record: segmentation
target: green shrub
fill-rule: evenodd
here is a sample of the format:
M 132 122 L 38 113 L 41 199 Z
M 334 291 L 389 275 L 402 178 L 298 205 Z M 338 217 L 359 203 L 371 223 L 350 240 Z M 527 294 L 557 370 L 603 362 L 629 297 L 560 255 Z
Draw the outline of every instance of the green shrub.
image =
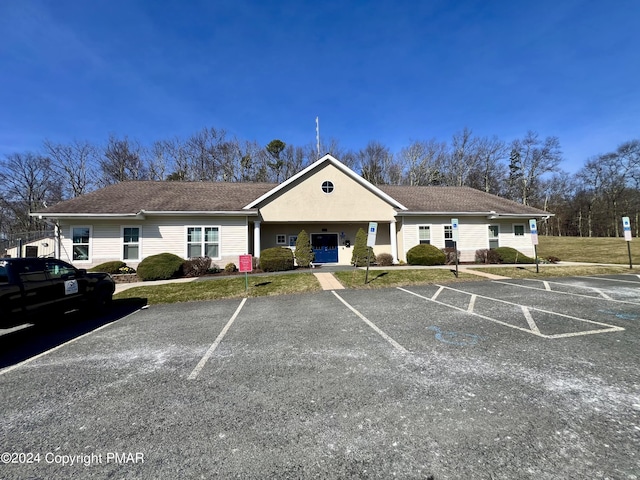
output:
M 260 267 L 264 272 L 275 271 L 282 271 L 294 269 L 294 257 L 293 253 L 289 248 L 281 247 L 276 247 L 263 250 L 260 255 Z
M 372 247 L 367 247 L 367 239 L 368 235 L 364 229 L 360 228 L 356 235 L 352 255 L 351 264 L 355 266 L 366 266 L 367 262 L 367 258 L 369 255 L 369 261 L 371 265 L 376 262 L 376 257 L 373 251 Z
M 231 262 L 226 265 L 225 266 L 224 271 L 227 273 L 233 273 L 239 270 L 238 269 L 235 263 Z
M 207 257 L 194 257 L 183 262 L 182 269 L 183 275 L 186 277 L 195 277 L 205 275 L 208 271 L 209 267 L 211 264 L 211 258 Z
M 106 262 L 98 265 L 90 269 L 91 272 L 102 272 L 112 274 L 122 273 L 118 270 L 126 266 L 125 262 L 119 261 L 109 261 L 111 262 Z
M 499 263 L 510 264 L 528 264 L 535 263 L 535 260 L 532 258 L 527 256 L 515 249 L 510 247 L 500 247 L 492 250 L 499 258 Z
M 380 266 L 389 266 L 393 265 L 393 257 L 391 254 L 387 253 L 381 253 L 376 256 L 376 263 Z
M 182 273 L 182 267 L 184 260 L 182 258 L 170 253 L 163 253 L 156 255 L 150 256 L 142 260 L 138 267 L 138 276 L 144 281 L 169 279 L 179 277 Z
M 297 265 L 304 268 L 308 267 L 314 259 L 314 253 L 310 241 L 309 237 L 305 230 L 302 230 L 298 235 L 296 242 L 294 255 Z
M 411 248 L 407 253 L 407 262 L 411 265 L 444 265 L 446 260 L 446 256 L 444 252 L 432 245 L 428 244 L 420 244 Z

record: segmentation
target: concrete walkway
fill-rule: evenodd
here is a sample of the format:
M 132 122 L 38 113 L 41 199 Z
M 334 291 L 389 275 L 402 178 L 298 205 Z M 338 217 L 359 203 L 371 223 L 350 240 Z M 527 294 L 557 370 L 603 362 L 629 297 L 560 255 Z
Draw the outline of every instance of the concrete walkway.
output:
M 321 286 L 323 290 L 335 290 L 344 289 L 344 287 L 335 277 L 332 273 L 328 272 L 324 272 L 320 273 L 314 273 L 314 275 L 317 279 Z

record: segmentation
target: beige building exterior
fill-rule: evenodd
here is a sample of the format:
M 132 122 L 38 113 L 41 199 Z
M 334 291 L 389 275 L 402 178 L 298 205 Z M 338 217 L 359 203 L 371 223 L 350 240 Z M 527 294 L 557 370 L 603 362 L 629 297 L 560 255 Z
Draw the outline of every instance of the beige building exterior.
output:
M 310 236 L 317 263 L 350 265 L 356 233 L 361 228 L 366 231 L 370 221 L 378 224 L 374 253 L 391 253 L 395 263 L 406 261 L 406 251 L 420 243 L 431 243 L 439 248 L 452 247 L 452 218 L 458 218 L 458 246 L 463 262 L 474 262 L 476 250 L 509 245 L 528 255 L 534 255 L 528 220 L 549 217 L 549 213 L 466 187 L 428 187 L 374 186 L 329 154 L 280 184 L 191 182 L 126 182 L 110 186 L 34 213 L 56 225 L 55 256 L 83 268 L 90 268 L 106 261 L 121 260 L 135 268 L 143 258 L 168 251 L 184 258 L 208 255 L 220 267 L 232 262 L 237 264 L 239 255 L 250 253 L 259 258 L 262 249 L 280 246 L 293 249 L 299 232 L 305 230 Z

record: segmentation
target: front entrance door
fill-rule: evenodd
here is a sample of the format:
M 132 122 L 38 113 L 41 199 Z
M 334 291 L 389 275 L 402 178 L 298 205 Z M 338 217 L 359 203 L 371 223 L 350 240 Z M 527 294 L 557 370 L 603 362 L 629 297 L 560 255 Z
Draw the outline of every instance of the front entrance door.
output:
M 338 263 L 338 234 L 322 233 L 320 234 L 311 234 L 311 242 L 313 250 L 315 256 L 314 263 Z

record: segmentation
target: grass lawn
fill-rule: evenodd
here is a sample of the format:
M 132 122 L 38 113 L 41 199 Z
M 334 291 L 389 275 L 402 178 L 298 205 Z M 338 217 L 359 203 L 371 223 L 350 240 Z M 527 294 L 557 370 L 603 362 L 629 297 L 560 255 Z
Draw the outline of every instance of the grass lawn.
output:
M 114 300 L 132 298 L 146 298 L 149 304 L 185 302 L 190 301 L 213 300 L 227 298 L 240 298 L 245 296 L 254 297 L 320 291 L 320 286 L 316 278 L 310 273 L 297 273 L 292 274 L 261 276 L 249 276 L 249 292 L 245 292 L 245 277 L 240 275 L 226 278 L 180 283 L 173 283 L 161 285 L 134 287 L 114 295 Z
M 558 266 L 541 264 L 537 274 L 535 265 L 524 265 L 504 267 L 491 267 L 473 268 L 476 270 L 512 278 L 538 278 L 591 275 L 620 274 L 632 273 L 640 275 L 640 269 L 636 268 L 631 270 L 626 266 Z
M 562 261 L 623 264 L 628 265 L 629 261 L 628 255 L 627 242 L 622 238 L 596 237 L 591 238 L 585 237 L 561 237 L 539 236 L 538 257 L 545 258 L 552 256 L 558 257 Z M 632 265 L 640 265 L 640 239 L 635 238 L 631 241 Z
M 480 277 L 470 274 L 460 273 L 458 278 L 448 269 L 435 269 L 413 270 L 392 269 L 386 270 L 371 270 L 369 273 L 369 283 L 364 285 L 366 271 L 358 270 L 334 272 L 334 276 L 347 288 L 383 288 L 388 287 L 435 283 L 447 283 L 476 280 L 481 280 Z

